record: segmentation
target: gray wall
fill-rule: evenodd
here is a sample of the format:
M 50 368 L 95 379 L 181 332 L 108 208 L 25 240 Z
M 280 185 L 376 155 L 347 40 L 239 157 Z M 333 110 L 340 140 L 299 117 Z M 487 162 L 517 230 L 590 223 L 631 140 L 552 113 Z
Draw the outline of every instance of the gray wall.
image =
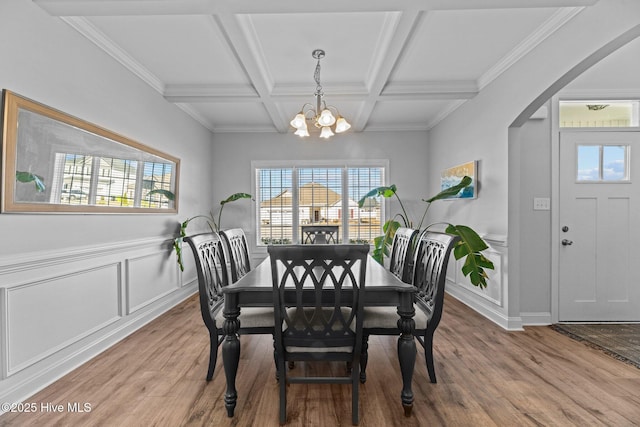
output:
M 218 134 L 214 135 L 213 161 L 211 165 L 214 172 L 213 192 L 216 203 L 233 193 L 240 192 L 251 192 L 253 178 L 250 164 L 254 160 L 268 161 L 275 160 L 300 160 L 389 159 L 388 183 L 397 185 L 399 194 L 410 216 L 418 217 L 422 214 L 424 205 L 420 199 L 428 196 L 428 148 L 426 132 L 367 132 L 337 135 L 326 141 L 320 141 L 316 138 L 301 139 L 291 133 L 287 134 L 268 133 L 264 134 L 252 133 L 240 133 Z M 255 235 L 255 224 L 252 220 L 254 205 L 248 202 L 241 201 L 224 207 L 222 222 L 224 228 L 239 226 L 244 228 L 253 242 Z M 256 247 L 252 246 L 253 252 L 258 259 L 265 255 L 264 250 L 256 252 Z M 394 213 L 399 209 L 396 203 L 392 201 L 389 212 Z
M 181 219 L 210 210 L 213 172 L 209 165 L 212 156 L 211 133 L 185 114 L 58 18 L 51 17 L 31 1 L 3 0 L 0 4 L 0 58 L 0 86 L 180 158 L 180 214 L 124 214 L 62 215 L 0 214 L 0 402 L 19 401 L 115 342 L 196 291 L 195 274 L 192 268 L 180 274 L 168 246 Z
M 520 227 L 519 240 L 524 243 L 520 249 L 520 306 L 521 316 L 526 316 L 526 323 L 534 322 L 536 315 L 540 314 L 544 321 L 551 309 L 551 210 L 533 210 L 533 201 L 535 197 L 551 198 L 551 118 L 548 113 L 545 118 L 527 121 L 518 131 L 518 137 L 509 141 L 510 146 L 519 145 L 520 160 L 518 169 L 514 173 L 520 174 Z M 552 111 L 550 102 L 546 104 L 547 112 Z

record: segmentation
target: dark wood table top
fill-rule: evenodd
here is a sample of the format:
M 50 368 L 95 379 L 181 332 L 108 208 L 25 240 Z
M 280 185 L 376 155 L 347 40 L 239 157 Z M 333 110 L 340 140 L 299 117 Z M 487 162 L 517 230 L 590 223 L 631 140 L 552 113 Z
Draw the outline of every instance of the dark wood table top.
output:
M 372 258 L 368 256 L 365 285 L 365 306 L 379 306 L 398 305 L 399 299 L 392 295 L 415 292 L 415 287 L 400 280 Z M 270 261 L 268 257 L 256 267 L 238 281 L 223 288 L 223 294 L 238 294 L 238 306 L 249 306 L 272 305 L 272 278 Z

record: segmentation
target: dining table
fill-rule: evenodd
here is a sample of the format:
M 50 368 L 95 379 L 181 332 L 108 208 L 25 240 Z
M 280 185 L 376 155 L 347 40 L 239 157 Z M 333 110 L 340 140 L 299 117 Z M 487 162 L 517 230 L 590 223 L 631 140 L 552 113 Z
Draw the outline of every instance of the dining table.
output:
M 365 280 L 364 306 L 397 306 L 399 332 L 397 351 L 403 386 L 399 396 L 406 416 L 411 415 L 414 397 L 412 389 L 412 381 L 416 357 L 416 347 L 413 334 L 415 323 L 413 318 L 415 313 L 413 301 L 415 289 L 413 285 L 404 283 L 383 266 L 368 256 Z M 225 335 L 222 345 L 222 356 L 226 380 L 225 405 L 228 417 L 233 417 L 238 397 L 236 386 L 236 378 L 240 357 L 240 340 L 237 332 L 240 328 L 239 316 L 243 307 L 273 307 L 273 290 L 270 258 L 268 257 L 235 283 L 224 287 L 223 331 Z

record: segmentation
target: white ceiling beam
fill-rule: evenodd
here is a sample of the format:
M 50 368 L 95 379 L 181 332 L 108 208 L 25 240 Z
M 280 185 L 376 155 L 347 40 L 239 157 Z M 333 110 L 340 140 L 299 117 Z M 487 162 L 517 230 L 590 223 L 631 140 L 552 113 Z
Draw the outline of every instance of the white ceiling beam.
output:
M 462 81 L 437 81 L 415 82 L 399 82 L 386 85 L 379 98 L 385 100 L 420 99 L 418 100 L 435 99 L 468 99 L 474 97 L 479 91 L 478 86 L 475 81 L 460 80 Z
M 170 84 L 165 86 L 164 96 L 168 101 L 176 103 L 185 102 L 200 102 L 223 101 L 227 102 L 231 99 L 237 102 L 256 102 L 261 100 L 253 87 L 246 85 L 196 85 L 188 84 L 184 85 L 176 84 Z
M 368 97 L 362 105 L 358 114 L 352 121 L 352 126 L 355 131 L 363 131 L 375 107 L 376 103 L 386 84 L 396 64 L 415 30 L 416 26 L 420 19 L 422 12 L 415 10 L 408 10 L 401 14 L 388 14 L 384 29 L 380 33 L 386 37 L 378 41 L 377 52 L 372 62 L 370 75 L 368 81 L 369 93 Z
M 226 38 L 227 43 L 233 51 L 234 55 L 251 83 L 278 132 L 285 133 L 288 129 L 288 121 L 285 121 L 279 109 L 270 96 L 273 85 L 273 80 L 269 74 L 262 51 L 258 45 L 249 16 L 239 16 L 230 13 L 217 15 L 215 18 Z
M 336 12 L 399 11 L 407 8 L 424 11 L 433 10 L 448 10 L 514 8 L 574 7 L 591 6 L 598 0 L 372 0 L 364 2 L 346 2 L 342 0 L 326 0 L 322 2 L 301 2 L 297 0 L 281 0 L 277 2 L 266 2 L 262 0 L 247 0 L 240 2 L 236 0 L 72 0 L 33 0 L 39 6 L 53 16 L 115 16 L 138 15 L 211 15 L 232 10 L 238 14 L 269 13 L 311 13 Z

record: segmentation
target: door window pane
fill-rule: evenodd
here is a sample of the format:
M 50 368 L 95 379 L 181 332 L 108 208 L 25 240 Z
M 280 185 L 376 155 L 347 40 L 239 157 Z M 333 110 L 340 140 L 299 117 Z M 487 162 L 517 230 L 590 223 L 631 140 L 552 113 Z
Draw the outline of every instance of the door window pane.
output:
M 600 147 L 597 145 L 578 145 L 577 177 L 577 181 L 596 181 L 600 179 Z
M 577 150 L 577 182 L 616 182 L 629 180 L 628 161 L 627 162 L 629 145 L 602 145 L 593 144 L 589 145 L 578 145 Z
M 625 157 L 626 147 L 624 146 L 605 145 L 603 148 L 603 172 L 602 179 L 605 181 L 621 181 L 626 179 Z

